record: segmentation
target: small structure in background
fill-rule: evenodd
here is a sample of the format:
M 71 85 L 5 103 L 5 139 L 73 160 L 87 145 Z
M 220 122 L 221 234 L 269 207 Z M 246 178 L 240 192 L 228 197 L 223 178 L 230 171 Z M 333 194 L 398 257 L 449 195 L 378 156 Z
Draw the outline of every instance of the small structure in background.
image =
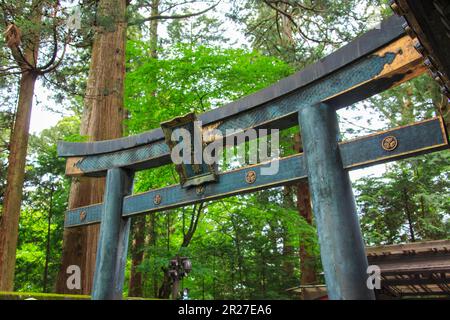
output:
M 176 300 L 179 296 L 179 282 L 192 271 L 192 264 L 189 258 L 185 257 L 178 257 L 178 256 L 171 260 L 169 264 L 169 269 L 168 273 L 172 280 L 172 299 Z M 183 289 L 183 297 L 182 295 L 183 300 L 188 300 L 184 298 L 185 294 Z M 187 298 L 187 292 L 186 295 Z
M 408 298 L 414 297 L 429 298 L 450 298 L 450 240 L 442 240 L 437 241 L 420 242 L 396 245 L 391 245 L 376 247 L 366 248 L 369 265 L 378 265 L 381 270 L 381 290 L 377 290 L 377 295 L 378 299 Z
M 367 257 L 369 265 L 378 265 L 381 271 L 381 289 L 375 291 L 377 299 L 382 300 L 415 298 L 450 299 L 450 240 L 439 240 L 404 244 L 370 247 L 366 248 Z M 301 300 L 323 300 L 328 298 L 327 293 L 327 289 L 325 284 L 309 284 L 287 289 L 288 291 L 299 295 Z

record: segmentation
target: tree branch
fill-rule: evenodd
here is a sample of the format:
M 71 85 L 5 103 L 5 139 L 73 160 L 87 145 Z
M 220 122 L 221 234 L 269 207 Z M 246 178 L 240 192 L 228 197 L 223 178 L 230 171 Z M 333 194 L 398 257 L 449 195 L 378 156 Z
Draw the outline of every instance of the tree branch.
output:
M 196 204 L 195 206 L 194 204 L 190 225 L 188 231 L 184 237 L 183 240 L 181 247 L 187 247 L 192 239 L 193 236 L 197 228 L 201 213 L 203 209 L 204 204 L 203 202 L 199 204 L 198 209 Z
M 188 18 L 200 15 L 205 13 L 211 10 L 217 6 L 222 0 L 219 0 L 218 2 L 204 10 L 197 12 L 188 14 L 172 15 L 159 15 L 147 17 L 148 18 L 137 19 L 134 21 L 129 22 L 129 25 L 133 25 L 140 24 L 144 22 L 146 22 L 154 20 L 166 20 L 181 19 Z

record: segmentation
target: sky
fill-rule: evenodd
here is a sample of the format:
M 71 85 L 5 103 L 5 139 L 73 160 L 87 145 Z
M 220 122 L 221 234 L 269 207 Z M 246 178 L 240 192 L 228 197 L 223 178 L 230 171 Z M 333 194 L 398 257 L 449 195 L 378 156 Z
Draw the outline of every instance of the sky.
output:
M 38 80 L 36 84 L 35 91 L 35 97 L 33 102 L 33 106 L 30 125 L 30 133 L 36 134 L 40 132 L 45 129 L 49 128 L 56 125 L 58 121 L 62 119 L 63 115 L 49 111 L 49 109 L 57 109 L 55 103 L 50 97 L 50 93 L 48 89 L 42 86 L 42 82 Z
M 40 132 L 44 129 L 49 128 L 57 124 L 57 122 L 64 116 L 47 110 L 57 110 L 57 107 L 52 99 L 50 99 L 51 94 L 47 88 L 43 87 L 42 81 L 38 79 L 35 90 L 35 95 L 30 126 L 30 132 L 35 134 Z M 232 47 L 242 47 L 249 46 L 249 43 L 239 30 L 239 27 L 228 19 L 224 20 L 224 26 L 225 32 L 224 36 L 235 41 Z M 229 5 L 222 1 L 216 8 L 216 12 L 212 15 L 219 18 L 224 16 L 229 11 Z M 159 25 L 159 33 L 162 38 L 168 35 L 164 24 Z M 206 7 L 199 4 L 193 6 L 193 10 L 198 10 L 200 11 L 206 8 Z M 185 19 L 185 21 L 189 21 L 189 19 Z
M 58 107 L 50 97 L 51 93 L 47 88 L 43 87 L 42 83 L 39 79 L 36 84 L 35 92 L 35 96 L 32 113 L 30 127 L 30 132 L 36 134 L 47 128 L 54 126 L 65 115 L 53 112 L 48 110 L 58 110 Z M 349 108 L 339 109 L 341 131 L 356 125 L 354 129 L 358 129 L 367 127 L 367 120 L 370 116 L 373 122 L 370 129 L 375 130 L 379 130 L 384 129 L 386 124 L 381 121 L 374 121 L 374 115 L 362 111 L 362 109 L 352 110 Z M 233 47 L 244 47 L 250 44 L 245 38 L 237 25 L 232 22 L 227 18 L 224 22 L 225 36 L 235 42 Z M 351 180 L 354 181 L 362 177 L 370 175 L 380 176 L 385 171 L 386 165 L 382 164 L 362 169 L 350 171 Z M 228 4 L 222 3 L 217 8 L 217 12 L 213 14 L 218 17 L 224 17 L 226 12 L 229 12 Z M 161 37 L 167 35 L 164 25 L 160 29 Z M 371 132 L 366 130 L 366 132 L 362 132 L 358 134 L 360 136 Z M 203 8 L 199 7 L 200 11 Z M 362 117 L 359 119 L 356 117 Z

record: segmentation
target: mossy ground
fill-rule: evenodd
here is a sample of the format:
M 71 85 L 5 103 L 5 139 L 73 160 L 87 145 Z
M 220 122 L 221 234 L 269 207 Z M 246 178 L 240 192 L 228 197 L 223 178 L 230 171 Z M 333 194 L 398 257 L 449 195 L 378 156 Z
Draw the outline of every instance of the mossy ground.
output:
M 24 300 L 32 298 L 38 300 L 89 300 L 92 298 L 88 295 L 76 295 L 64 294 L 46 293 L 24 292 L 4 292 L 0 291 L 0 300 Z M 158 300 L 156 299 L 152 299 L 136 297 L 125 297 L 124 300 Z
M 38 300 L 89 300 L 91 296 L 85 295 L 77 295 L 63 294 L 45 293 L 23 292 L 0 292 L 0 300 L 23 300 L 31 298 Z

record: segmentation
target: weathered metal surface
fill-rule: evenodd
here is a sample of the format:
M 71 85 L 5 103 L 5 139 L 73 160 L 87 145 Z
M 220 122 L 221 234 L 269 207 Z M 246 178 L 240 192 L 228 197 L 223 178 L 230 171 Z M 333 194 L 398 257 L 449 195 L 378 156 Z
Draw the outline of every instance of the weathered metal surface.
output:
M 351 169 L 360 168 L 390 161 L 402 159 L 430 152 L 437 151 L 447 148 L 449 144 L 444 124 L 443 119 L 439 117 L 430 119 L 413 124 L 399 127 L 352 140 L 347 141 L 340 143 L 341 154 L 344 164 L 347 169 Z M 397 141 L 397 146 L 392 150 L 385 150 L 382 145 L 383 140 L 388 137 L 394 137 Z
M 153 190 L 147 192 L 126 197 L 124 201 L 124 215 L 130 216 L 142 213 L 153 212 L 200 202 L 263 189 L 298 181 L 307 177 L 303 164 L 303 154 L 281 159 L 279 163 L 279 174 L 271 176 L 261 175 L 260 169 L 268 164 L 258 165 L 220 174 L 220 185 L 206 185 L 204 189 L 199 192 L 194 189 L 183 189 L 179 185 Z M 345 168 L 349 170 L 360 168 L 383 162 L 392 161 L 425 153 L 441 150 L 449 146 L 446 133 L 441 118 L 435 118 L 429 120 L 385 131 L 348 141 L 340 143 L 341 156 Z M 69 210 L 66 215 L 65 227 L 70 227 L 101 222 L 101 204 Z M 382 148 L 382 140 L 389 136 L 396 136 L 399 145 L 393 151 L 387 151 Z M 80 221 L 80 214 L 83 210 L 87 214 L 84 221 Z M 256 174 L 249 181 L 247 177 L 252 170 Z M 154 204 L 154 199 L 158 195 L 159 202 Z
M 273 85 L 258 92 L 231 103 L 221 108 L 209 111 L 199 116 L 200 120 L 206 125 L 215 123 L 227 117 L 231 117 L 243 112 L 264 104 L 302 88 L 344 67 L 390 43 L 405 34 L 402 24 L 406 21 L 402 18 L 394 16 L 381 23 L 380 28 L 372 30 L 366 33 L 335 52 L 295 74 L 280 81 Z M 133 148 L 140 145 L 144 145 L 158 141 L 164 138 L 162 130 L 160 128 L 146 132 L 142 134 L 113 140 L 108 140 L 89 143 L 73 143 L 61 142 L 58 146 L 58 154 L 63 157 L 84 156 L 89 155 L 106 153 Z
M 356 212 L 356 207 L 349 175 L 344 167 L 339 146 L 339 129 L 337 115 L 334 107 L 326 104 L 322 104 L 302 109 L 299 116 L 303 146 L 306 156 L 306 164 L 315 220 L 318 232 L 322 264 L 325 276 L 329 298 L 333 300 L 371 300 L 375 299 L 374 292 L 366 285 L 368 264 L 363 240 Z
M 105 201 L 102 207 L 102 221 L 100 231 L 97 253 L 92 296 L 92 300 L 115 300 L 122 299 L 124 276 L 126 262 L 130 223 L 130 218 L 122 218 L 122 206 L 124 197 L 130 193 L 132 189 L 132 176 L 124 170 L 119 168 L 108 169 L 108 172 L 106 180 Z
M 166 143 L 171 151 L 179 144 L 183 144 L 185 147 L 182 153 L 189 153 L 186 155 L 175 155 L 179 156 L 183 163 L 176 163 L 175 167 L 180 177 L 180 183 L 182 187 L 186 187 L 197 186 L 209 182 L 216 182 L 218 178 L 215 165 L 205 163 L 202 155 L 206 144 L 203 140 L 203 133 L 195 113 L 189 113 L 189 114 L 175 118 L 169 121 L 161 123 L 161 127 L 164 133 Z M 182 133 L 175 135 L 177 139 L 175 142 L 173 139 L 177 129 L 186 131 L 189 134 L 185 138 Z M 186 150 L 188 145 L 190 150 Z M 184 141 L 186 139 L 189 141 Z
M 415 51 L 409 38 L 403 37 L 383 48 L 371 55 L 358 60 L 352 64 L 333 73 L 291 94 L 262 105 L 257 108 L 236 114 L 235 116 L 224 119 L 213 126 L 225 136 L 228 130 L 244 130 L 248 128 L 275 127 L 282 129 L 297 124 L 292 120 L 300 109 L 323 101 L 330 102 L 334 105 L 343 106 L 360 100 L 421 74 L 425 69 L 417 64 L 422 57 Z M 169 149 L 162 139 L 151 144 L 105 154 L 87 156 L 68 163 L 66 173 L 70 175 L 97 175 L 102 174 L 110 167 L 121 167 L 134 170 L 154 167 L 170 163 Z M 203 129 L 208 130 L 208 125 Z
M 242 194 L 285 184 L 307 177 L 305 171 L 300 165 L 303 160 L 302 155 L 285 158 L 280 160 L 280 171 L 276 176 L 260 175 L 261 167 L 268 165 L 262 165 L 250 166 L 246 168 L 220 174 L 220 183 L 204 185 L 204 190 L 201 192 L 197 192 L 196 188 L 183 188 L 179 185 L 153 190 L 125 198 L 123 206 L 124 210 L 124 216 L 132 216 L 138 214 L 165 210 L 186 205 L 217 199 L 238 194 Z M 79 208 L 68 211 L 66 215 L 65 227 L 71 227 L 100 222 L 101 216 L 99 208 L 101 204 L 92 206 Z M 248 170 L 257 172 L 258 177 L 253 184 L 247 183 L 246 178 Z M 84 222 L 79 220 L 79 211 L 84 211 L 88 214 Z M 159 200 L 156 204 L 154 200 L 157 195 Z

